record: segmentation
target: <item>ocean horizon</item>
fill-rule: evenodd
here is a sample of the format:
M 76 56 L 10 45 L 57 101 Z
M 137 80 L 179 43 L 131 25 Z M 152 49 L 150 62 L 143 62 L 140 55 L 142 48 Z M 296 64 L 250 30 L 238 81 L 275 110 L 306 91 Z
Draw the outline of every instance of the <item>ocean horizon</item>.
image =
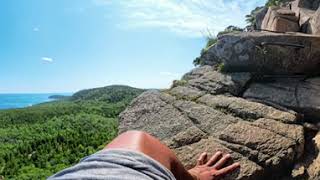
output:
M 3 93 L 1 94 L 0 92 L 0 110 L 10 109 L 23 108 L 32 106 L 38 104 L 53 101 L 54 99 L 49 98 L 50 96 L 55 95 L 64 95 L 68 96 L 74 94 L 72 93 Z

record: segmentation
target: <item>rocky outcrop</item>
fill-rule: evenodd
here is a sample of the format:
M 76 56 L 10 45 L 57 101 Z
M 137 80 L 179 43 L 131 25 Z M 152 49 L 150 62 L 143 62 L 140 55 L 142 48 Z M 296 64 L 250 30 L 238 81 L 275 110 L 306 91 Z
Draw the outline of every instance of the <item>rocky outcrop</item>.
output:
M 314 153 L 316 157 L 308 167 L 307 169 L 309 177 L 313 179 L 320 179 L 320 131 L 313 139 L 314 149 Z
M 270 102 L 271 103 L 280 105 L 297 111 L 302 113 L 311 121 L 319 121 L 320 117 L 320 99 L 315 97 L 320 97 L 320 78 L 316 77 L 317 78 L 285 78 L 277 79 L 273 78 L 272 82 L 262 83 L 255 83 L 251 84 L 244 94 L 244 97 L 257 100 L 262 101 L 266 103 Z
M 277 7 L 273 6 L 268 8 L 269 7 L 264 7 L 254 14 L 256 21 L 254 25 L 255 30 L 262 31 L 285 32 L 299 32 L 316 35 L 320 35 L 319 28 L 320 23 L 319 20 L 319 14 L 320 0 L 293 0 L 289 1 L 284 2 L 286 3 L 282 3 L 281 7 Z
M 307 32 L 311 34 L 320 35 L 320 7 L 313 15 L 310 19 L 309 24 L 307 31 Z
M 299 9 L 296 13 L 298 14 L 300 18 L 299 19 L 299 25 L 301 28 L 301 32 L 305 33 L 312 34 L 311 28 L 310 21 L 314 15 L 316 13 L 312 10 L 306 9 Z
M 304 9 L 317 10 L 319 8 L 320 4 L 320 0 L 294 0 L 291 4 L 291 8 L 295 11 L 296 11 L 303 8 Z
M 320 1 L 302 0 L 296 0 L 292 4 L 282 8 L 273 7 L 269 8 L 267 14 L 262 9 L 260 16 L 262 29 L 284 33 L 258 32 L 230 33 L 218 37 L 218 42 L 203 51 L 200 58 L 202 66 L 194 69 L 190 72 L 184 75 L 182 79 L 175 81 L 170 89 L 159 91 L 147 91 L 134 100 L 131 104 L 119 117 L 120 124 L 119 128 L 120 132 L 131 130 L 143 130 L 157 137 L 174 150 L 179 158 L 187 168 L 191 168 L 194 164 L 198 155 L 205 151 L 212 153 L 219 151 L 230 153 L 234 160 L 241 162 L 241 168 L 224 179 L 320 179 L 319 143 L 320 115 L 320 40 L 319 31 Z M 299 33 L 293 31 L 306 32 Z
M 290 174 L 294 162 L 302 156 L 304 152 L 304 129 L 299 123 L 302 119 L 296 112 L 281 107 L 277 108 L 261 103 L 249 100 L 241 97 L 243 91 L 247 89 L 248 84 L 252 81 L 252 77 L 250 73 L 228 73 L 224 74 L 219 72 L 212 66 L 204 66 L 195 69 L 183 77 L 184 82 L 168 90 L 162 91 L 149 91 L 136 98 L 131 104 L 120 116 L 120 132 L 131 130 L 142 130 L 150 133 L 159 138 L 175 151 L 177 155 L 187 167 L 193 167 L 196 159 L 201 152 L 209 150 L 212 153 L 218 150 L 230 153 L 235 160 L 241 162 L 241 168 L 225 179 L 258 179 L 279 178 L 286 174 Z
M 277 32 L 297 32 L 300 30 L 299 23 L 299 18 L 295 15 L 297 14 L 289 9 L 288 9 L 277 7 L 269 7 L 268 11 L 263 20 L 261 28 L 263 30 L 265 30 Z
M 320 24 L 319 15 L 320 11 L 319 6 L 320 8 L 320 0 L 296 0 L 292 2 L 291 2 L 288 7 L 294 12 L 299 19 L 300 32 L 316 35 L 320 35 L 320 30 L 319 32 Z
M 308 44 L 313 48 L 318 41 L 314 36 L 291 34 L 285 34 L 281 36 L 271 33 L 257 33 L 234 34 L 223 36 L 215 46 L 210 48 L 205 56 L 211 64 L 199 67 L 184 75 L 182 79 L 174 82 L 171 89 L 159 91 L 154 90 L 146 92 L 134 100 L 131 104 L 120 116 L 120 132 L 131 130 L 143 130 L 157 137 L 174 150 L 185 166 L 189 168 L 193 166 L 197 157 L 201 152 L 210 150 L 210 152 L 221 151 L 230 153 L 235 160 L 241 162 L 241 168 L 225 179 L 290 179 L 294 178 L 315 179 L 319 177 L 319 159 L 317 143 L 311 143 L 312 138 L 317 139 L 313 134 L 320 129 L 319 125 L 320 112 L 319 90 L 320 86 L 320 77 L 310 75 L 317 75 L 317 68 L 319 64 L 315 55 L 317 51 L 311 48 L 303 50 L 305 58 L 301 56 L 297 57 L 289 53 L 287 49 L 275 49 L 280 52 L 269 55 L 268 61 L 259 61 L 251 47 L 256 43 L 263 43 L 265 39 L 273 39 L 282 42 L 285 38 L 287 43 L 297 42 Z M 248 54 L 249 58 L 244 62 L 232 55 L 228 56 L 230 52 Z M 231 69 L 236 66 L 240 72 L 221 72 L 222 70 Z M 277 56 L 284 58 L 289 57 L 294 59 L 285 59 L 277 65 L 274 59 L 280 61 Z M 226 61 L 220 61 L 216 56 L 227 57 Z M 283 52 L 287 56 L 281 56 Z M 304 75 L 292 75 L 296 73 Z
M 318 132 L 315 136 L 314 134 L 309 132 L 306 136 L 307 142 L 305 145 L 305 153 L 301 160 L 296 163 L 293 170 L 292 171 L 291 176 L 296 179 L 307 179 L 316 180 L 320 179 L 320 132 Z
M 211 94 L 217 94 L 230 93 L 234 95 L 237 95 L 241 93 L 249 80 L 251 79 L 251 74 L 249 73 L 235 73 L 223 74 L 217 71 L 216 71 L 214 67 L 207 66 L 203 66 L 203 67 L 195 69 L 189 73 L 188 73 L 181 79 L 186 82 L 185 86 L 194 88 L 199 89 L 204 92 L 207 92 Z
M 320 68 L 320 37 L 308 35 L 300 33 L 286 33 L 256 32 L 243 33 L 229 34 L 222 36 L 216 44 L 210 48 L 200 57 L 204 64 L 222 67 L 222 71 L 241 72 L 258 72 L 264 74 L 307 74 L 318 73 L 318 69 Z

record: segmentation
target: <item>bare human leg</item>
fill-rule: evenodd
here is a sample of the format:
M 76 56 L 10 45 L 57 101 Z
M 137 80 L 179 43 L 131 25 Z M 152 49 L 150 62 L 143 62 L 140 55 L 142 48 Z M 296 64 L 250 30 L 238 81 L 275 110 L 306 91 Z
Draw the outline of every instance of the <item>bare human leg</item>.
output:
M 128 132 L 121 134 L 105 147 L 105 149 L 113 149 L 118 148 L 131 150 L 141 152 L 159 162 L 160 163 L 173 173 L 177 180 L 213 180 L 217 178 L 221 177 L 231 172 L 240 166 L 239 163 L 235 163 L 229 166 L 225 167 L 224 166 L 230 158 L 231 158 L 229 154 L 224 155 L 219 151 L 208 160 L 207 158 L 207 154 L 203 153 L 198 160 L 196 165 L 192 170 L 187 171 L 172 151 L 158 140 L 152 136 L 144 132 L 136 131 L 128 131 Z

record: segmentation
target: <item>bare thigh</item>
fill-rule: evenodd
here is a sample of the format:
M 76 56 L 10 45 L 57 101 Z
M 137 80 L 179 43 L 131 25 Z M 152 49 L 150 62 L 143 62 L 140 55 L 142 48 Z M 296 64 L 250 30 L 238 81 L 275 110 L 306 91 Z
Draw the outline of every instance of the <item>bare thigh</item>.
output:
M 144 132 L 138 131 L 129 131 L 120 135 L 109 144 L 106 147 L 106 149 L 112 149 L 119 148 L 131 150 L 141 152 L 156 160 L 170 170 L 172 170 L 172 161 L 176 158 L 175 156 L 168 147 L 167 147 L 158 140 L 152 136 Z

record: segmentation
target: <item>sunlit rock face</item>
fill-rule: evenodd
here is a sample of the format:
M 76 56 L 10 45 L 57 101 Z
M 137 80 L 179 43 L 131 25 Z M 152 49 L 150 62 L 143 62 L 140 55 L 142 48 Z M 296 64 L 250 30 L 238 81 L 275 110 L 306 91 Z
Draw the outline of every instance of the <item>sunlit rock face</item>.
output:
M 261 29 L 263 30 L 267 30 L 277 32 L 297 32 L 300 30 L 299 23 L 299 18 L 297 17 L 295 12 L 291 10 L 286 8 L 274 7 L 269 7 L 268 11 L 263 20 L 262 23 Z
M 320 35 L 320 9 L 319 10 L 320 4 L 320 0 L 295 0 L 288 5 L 291 10 L 295 12 L 297 17 L 299 17 L 299 21 L 300 31 L 305 33 L 317 35 Z
M 218 72 L 213 66 L 204 66 L 195 69 L 185 75 L 183 79 L 187 83 L 164 91 L 149 91 L 136 98 L 131 104 L 120 116 L 120 132 L 131 130 L 143 130 L 159 138 L 175 151 L 186 167 L 192 167 L 196 161 L 197 156 L 204 151 L 221 151 L 231 153 L 234 159 L 241 162 L 241 169 L 226 177 L 228 179 L 253 179 L 276 178 L 280 177 L 284 174 L 290 173 L 290 168 L 304 153 L 304 128 L 299 124 L 302 120 L 297 112 L 284 108 L 278 108 L 258 102 L 246 99 L 241 97 L 242 93 L 246 90 L 252 79 L 251 73 L 224 73 Z

